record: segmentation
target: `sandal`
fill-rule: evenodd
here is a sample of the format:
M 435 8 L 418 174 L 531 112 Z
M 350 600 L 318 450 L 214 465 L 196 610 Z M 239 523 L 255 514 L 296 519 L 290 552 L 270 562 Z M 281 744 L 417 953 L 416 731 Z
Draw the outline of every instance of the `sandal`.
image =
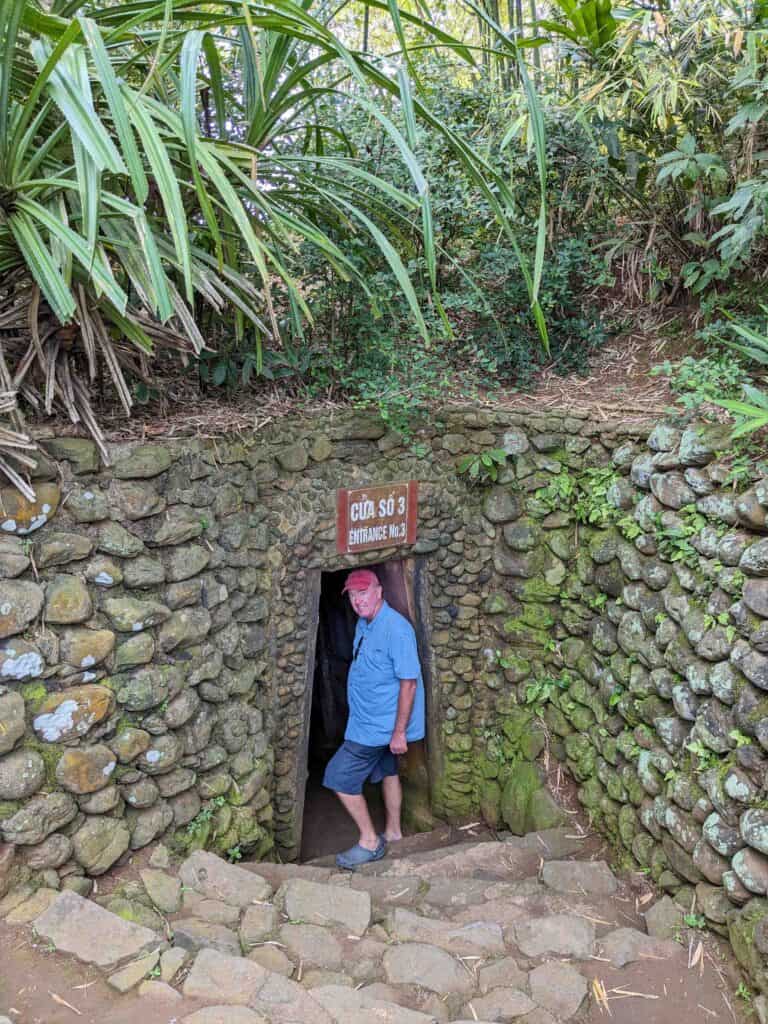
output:
M 387 843 L 383 836 L 380 836 L 376 849 L 372 850 L 365 848 L 358 844 L 341 853 L 336 856 L 336 862 L 337 866 L 343 869 L 353 871 L 358 867 L 378 860 L 385 856 L 387 848 Z

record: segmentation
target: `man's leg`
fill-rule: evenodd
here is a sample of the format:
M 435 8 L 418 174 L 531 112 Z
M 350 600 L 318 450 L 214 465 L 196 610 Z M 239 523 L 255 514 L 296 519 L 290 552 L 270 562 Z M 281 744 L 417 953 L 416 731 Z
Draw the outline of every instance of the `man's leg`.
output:
M 352 818 L 359 830 L 360 834 L 359 845 L 368 850 L 376 850 L 379 845 L 379 838 L 374 828 L 366 801 L 362 794 L 347 794 L 336 791 L 336 794 L 347 812 Z
M 402 839 L 401 823 L 402 789 L 399 774 L 385 776 L 382 781 L 382 790 L 386 813 L 386 825 L 384 834 L 386 841 L 396 841 Z

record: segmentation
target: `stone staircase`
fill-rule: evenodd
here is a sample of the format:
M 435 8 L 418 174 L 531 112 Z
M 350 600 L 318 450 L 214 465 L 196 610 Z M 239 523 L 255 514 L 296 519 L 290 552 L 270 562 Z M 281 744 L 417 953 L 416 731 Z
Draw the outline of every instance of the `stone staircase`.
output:
M 174 1021 L 193 1024 L 422 1024 L 445 1021 L 544 1024 L 597 1022 L 604 1015 L 617 1022 L 726 1021 L 729 997 L 716 973 L 688 969 L 689 951 L 678 942 L 647 933 L 636 894 L 618 880 L 603 861 L 577 860 L 584 843 L 563 828 L 498 841 L 468 842 L 431 850 L 399 853 L 349 875 L 323 863 L 292 865 L 264 863 L 234 865 L 200 850 L 172 871 L 163 848 L 156 850 L 149 867 L 102 906 L 71 891 L 15 891 L 0 902 L 7 923 L 32 924 L 38 937 L 59 951 L 101 968 L 116 993 L 128 993 L 146 1005 L 164 1003 Z

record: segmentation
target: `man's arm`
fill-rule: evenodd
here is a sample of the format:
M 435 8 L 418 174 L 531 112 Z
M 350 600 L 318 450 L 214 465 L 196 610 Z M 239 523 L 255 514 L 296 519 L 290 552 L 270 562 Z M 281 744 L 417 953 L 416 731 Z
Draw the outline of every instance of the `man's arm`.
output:
M 401 679 L 400 683 L 396 719 L 389 746 L 393 754 L 404 754 L 407 750 L 406 730 L 411 714 L 415 697 L 417 685 L 416 679 Z

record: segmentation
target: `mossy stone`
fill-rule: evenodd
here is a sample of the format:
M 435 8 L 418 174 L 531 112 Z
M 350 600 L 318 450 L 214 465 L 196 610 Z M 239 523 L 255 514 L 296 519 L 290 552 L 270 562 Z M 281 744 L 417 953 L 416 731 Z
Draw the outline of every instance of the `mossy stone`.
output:
M 549 639 L 549 634 L 543 630 L 535 628 L 529 625 L 520 618 L 516 617 L 505 620 L 502 627 L 505 637 L 511 642 L 518 645 L 528 646 L 545 647 Z
M 522 602 L 552 602 L 558 599 L 560 592 L 560 585 L 548 582 L 544 577 L 535 577 L 522 581 L 517 595 Z
M 57 484 L 50 483 L 40 483 L 35 487 L 35 498 L 31 501 L 15 488 L 0 488 L 0 529 L 4 534 L 27 535 L 42 527 L 55 516 L 61 497 L 61 491 Z
M 536 765 L 526 762 L 521 762 L 507 780 L 502 793 L 500 806 L 502 819 L 513 834 L 522 836 L 536 829 L 532 824 L 532 802 L 534 794 L 542 790 L 542 784 L 540 772 Z
M 75 624 L 83 622 L 90 617 L 92 610 L 92 603 L 90 595 L 84 582 L 76 576 L 68 575 L 59 575 L 48 585 L 46 591 L 45 613 L 46 621 L 55 624 Z
M 528 831 L 541 831 L 559 827 L 567 823 L 567 817 L 561 808 L 557 805 L 549 791 L 542 787 L 531 794 L 529 809 L 529 815 L 530 827 Z
M 137 479 L 149 479 L 159 475 L 170 467 L 173 461 L 170 450 L 162 446 L 150 445 L 143 445 L 132 449 L 125 457 L 117 461 L 113 469 L 114 476 L 118 479 L 124 480 Z
M 501 820 L 501 807 L 502 791 L 497 779 L 484 779 L 479 787 L 478 796 L 480 812 L 485 822 L 492 828 L 497 828 Z
M 117 647 L 114 666 L 116 672 L 148 663 L 152 660 L 155 652 L 155 640 L 151 633 L 144 631 L 130 637 Z
M 73 471 L 76 475 L 97 472 L 100 464 L 98 450 L 94 442 L 90 439 L 70 437 L 60 437 L 42 440 L 40 445 L 53 459 L 66 461 L 70 463 Z
M 765 959 L 755 943 L 755 930 L 768 914 L 768 901 L 761 899 L 752 899 L 740 910 L 733 910 L 727 917 L 729 939 L 737 960 L 747 972 L 752 980 L 760 985 L 761 990 L 768 987 L 768 972 L 765 965 Z
M 116 522 L 109 522 L 102 527 L 99 532 L 97 546 L 98 550 L 104 554 L 127 558 L 137 557 L 144 549 L 144 545 L 141 539 Z

